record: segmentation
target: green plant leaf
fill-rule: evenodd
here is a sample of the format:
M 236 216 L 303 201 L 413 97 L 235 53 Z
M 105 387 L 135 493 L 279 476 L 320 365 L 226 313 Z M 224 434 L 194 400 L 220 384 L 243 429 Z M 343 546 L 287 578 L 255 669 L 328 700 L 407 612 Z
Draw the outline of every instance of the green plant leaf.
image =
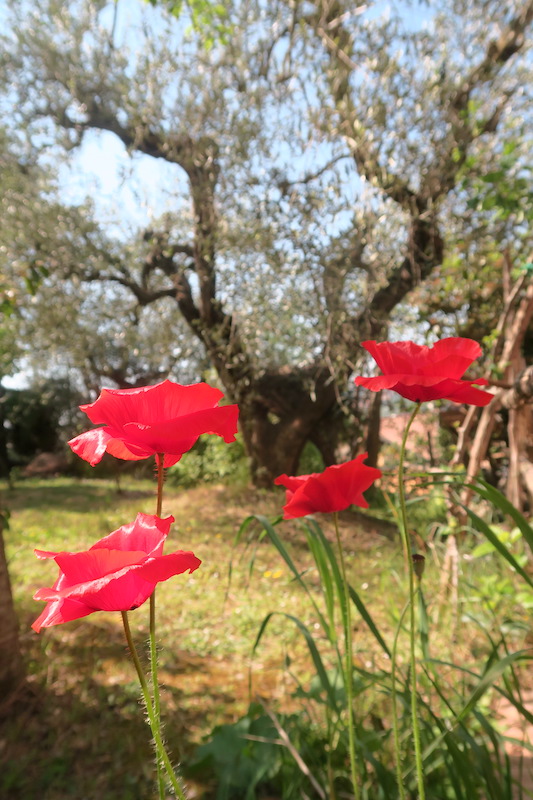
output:
M 487 524 L 474 512 L 466 506 L 461 504 L 471 519 L 475 528 L 485 535 L 488 540 L 499 553 L 528 584 L 529 586 L 533 587 L 533 580 L 521 566 L 512 554 Z
M 359 595 L 353 587 L 349 585 L 349 591 L 351 599 L 362 618 L 385 653 L 390 657 L 391 653 L 389 648 L 377 627 L 370 613 Z M 312 528 L 320 538 L 331 565 L 339 596 L 341 598 L 343 593 L 342 578 L 334 552 L 330 543 L 325 537 L 322 530 L 314 520 L 308 520 L 307 525 L 312 526 Z
M 520 530 L 533 555 L 533 529 L 524 517 L 506 497 L 494 487 L 489 484 L 479 477 L 470 487 L 480 496 L 492 504 L 505 514 L 509 515 Z
M 285 612 L 270 612 L 264 619 L 261 625 L 252 649 L 252 656 L 254 656 L 270 620 L 275 616 L 282 616 L 294 623 L 303 635 L 313 662 L 317 675 L 324 690 L 328 698 L 330 707 L 338 713 L 340 711 L 335 691 L 329 679 L 321 657 L 313 637 L 311 633 L 304 623 L 298 618 Z

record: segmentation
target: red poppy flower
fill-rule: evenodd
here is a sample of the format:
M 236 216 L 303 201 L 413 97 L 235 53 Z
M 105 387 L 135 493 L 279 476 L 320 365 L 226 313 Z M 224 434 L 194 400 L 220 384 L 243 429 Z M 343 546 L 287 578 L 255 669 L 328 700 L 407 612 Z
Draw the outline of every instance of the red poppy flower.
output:
M 341 511 L 353 504 L 366 509 L 369 505 L 362 495 L 381 474 L 380 470 L 361 463 L 368 457 L 365 452 L 353 460 L 345 463 L 328 467 L 321 473 L 292 477 L 282 474 L 273 483 L 287 487 L 286 502 L 284 509 L 284 519 L 291 519 L 315 513 L 327 513 Z
M 487 381 L 482 378 L 474 380 L 461 380 L 463 375 L 475 359 L 481 355 L 482 351 L 479 343 L 465 338 L 453 337 L 437 341 L 433 347 L 415 344 L 411 340 L 393 343 L 385 342 L 366 341 L 361 344 L 373 357 L 382 371 L 383 375 L 371 378 L 357 377 L 355 383 L 376 392 L 385 389 L 392 389 L 407 399 L 417 402 L 442 399 L 479 406 L 486 406 L 492 399 L 494 395 L 476 388 L 472 384 L 487 385 Z
M 121 527 L 95 543 L 89 550 L 76 553 L 62 552 L 34 551 L 39 558 L 53 558 L 59 566 L 59 576 L 52 588 L 42 588 L 34 595 L 34 599 L 47 601 L 47 605 L 32 627 L 38 633 L 42 627 L 47 627 L 83 617 L 97 611 L 133 610 L 144 603 L 152 593 L 157 583 L 188 570 L 192 572 L 198 568 L 201 562 L 192 552 L 179 551 L 163 556 L 163 546 L 174 518 L 172 516 L 162 519 L 156 516 L 139 513 L 133 523 Z
M 200 435 L 207 433 L 219 435 L 227 442 L 234 442 L 237 429 L 238 405 L 217 406 L 223 395 L 221 391 L 204 383 L 185 386 L 166 380 L 157 385 L 123 390 L 104 389 L 94 403 L 80 406 L 92 422 L 104 426 L 84 433 L 68 441 L 72 450 L 93 466 L 99 462 L 106 451 L 115 457 L 126 460 L 140 460 L 159 453 L 165 453 L 164 467 L 172 466 L 194 445 Z

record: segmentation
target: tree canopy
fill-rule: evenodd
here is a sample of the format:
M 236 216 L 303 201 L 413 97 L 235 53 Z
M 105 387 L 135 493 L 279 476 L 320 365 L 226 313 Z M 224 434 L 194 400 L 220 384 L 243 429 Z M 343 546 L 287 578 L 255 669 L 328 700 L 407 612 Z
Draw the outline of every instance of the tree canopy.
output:
M 431 279 L 431 297 L 443 297 L 449 276 L 463 273 L 466 286 L 489 238 L 525 252 L 527 238 L 519 211 L 531 206 L 522 182 L 532 147 L 522 128 L 528 119 L 530 65 L 527 58 L 533 2 L 467 4 L 450 0 L 435 9 L 413 3 L 353 7 L 338 1 L 263 4 L 247 0 L 226 4 L 225 24 L 232 35 L 214 37 L 211 45 L 163 7 L 73 0 L 62 4 L 40 0 L 31 4 L 14 3 L 0 73 L 12 123 L 45 161 L 71 157 L 90 132 L 111 132 L 134 161 L 145 157 L 165 163 L 176 186 L 168 210 L 155 209 L 150 222 L 133 229 L 117 208 L 118 234 L 107 231 L 87 206 L 69 209 L 70 237 L 83 239 L 82 257 L 67 263 L 53 257 L 54 243 L 63 226 L 46 225 L 43 287 L 79 287 L 90 318 L 91 304 L 106 308 L 108 322 L 97 329 L 104 335 L 112 319 L 163 319 L 165 353 L 170 350 L 169 333 L 181 342 L 196 341 L 215 369 L 231 400 L 240 404 L 242 429 L 256 482 L 267 484 L 280 472 L 294 472 L 305 441 L 313 441 L 330 464 L 343 422 L 364 409 L 347 379 L 362 359 L 360 340 L 383 336 L 418 288 Z M 489 190 L 502 191 L 497 177 L 502 168 L 509 180 L 508 215 L 495 220 Z M 156 349 L 141 332 L 140 366 L 151 363 Z M 446 308 L 442 323 L 452 325 L 456 308 Z M 464 302 L 458 314 L 469 316 Z

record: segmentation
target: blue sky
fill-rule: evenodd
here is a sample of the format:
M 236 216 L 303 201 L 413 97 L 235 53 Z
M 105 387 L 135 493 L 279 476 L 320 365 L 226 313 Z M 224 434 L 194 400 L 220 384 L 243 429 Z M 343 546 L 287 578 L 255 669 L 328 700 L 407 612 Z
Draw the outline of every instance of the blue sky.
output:
M 64 202 L 82 203 L 87 195 L 93 199 L 97 218 L 110 226 L 112 231 L 121 238 L 127 233 L 122 228 L 126 225 L 137 228 L 144 227 L 164 212 L 176 209 L 176 182 L 180 180 L 180 169 L 159 159 L 154 159 L 139 153 L 130 156 L 116 136 L 107 132 L 90 131 L 85 136 L 82 146 L 73 153 L 68 163 L 62 166 L 59 173 L 59 184 Z M 143 13 L 156 20 L 159 12 L 139 0 L 133 3 L 122 0 L 119 4 L 115 36 L 116 42 L 134 42 Z M 413 5 L 405 3 L 405 24 L 410 29 L 417 29 L 428 24 L 433 14 L 429 3 Z M 390 7 L 388 0 L 369 4 L 364 15 L 370 18 L 388 15 Z M 109 5 L 102 15 L 103 23 L 111 29 L 113 4 Z M 5 0 L 0 0 L 0 11 L 5 4 Z M 302 173 L 311 167 L 303 164 Z
M 122 239 L 127 239 L 131 230 L 145 227 L 166 211 L 176 211 L 181 181 L 185 185 L 185 174 L 175 165 L 170 165 L 162 159 L 154 159 L 135 152 L 131 157 L 117 137 L 108 132 L 90 131 L 85 134 L 82 145 L 70 153 L 69 159 L 60 166 L 58 179 L 61 196 L 64 202 L 81 203 L 89 196 L 94 204 L 96 218 L 106 226 L 110 233 Z M 142 13 L 151 16 L 161 13 L 139 2 L 120 0 L 115 41 L 120 42 L 136 35 L 126 31 L 137 30 Z M 426 24 L 432 15 L 429 6 L 406 6 L 406 23 L 409 28 L 416 28 Z M 387 13 L 388 2 L 378 2 L 365 12 L 370 18 Z M 102 17 L 111 29 L 113 3 Z M 25 378 L 19 375 L 9 381 L 9 385 L 21 385 Z M 354 184 L 348 188 L 347 209 L 353 200 Z M 0 25 L 6 9 L 5 0 L 0 0 Z M 299 167 L 303 174 L 311 165 L 303 164 Z

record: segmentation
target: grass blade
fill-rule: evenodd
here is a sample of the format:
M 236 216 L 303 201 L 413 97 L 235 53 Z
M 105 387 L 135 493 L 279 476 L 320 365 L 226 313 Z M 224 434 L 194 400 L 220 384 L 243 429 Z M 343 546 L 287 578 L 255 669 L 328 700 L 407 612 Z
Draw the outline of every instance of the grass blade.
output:
M 351 599 L 360 615 L 379 644 L 386 654 L 390 657 L 391 653 L 389 648 L 379 631 L 372 617 L 359 595 L 353 587 L 349 585 L 349 591 Z M 319 538 L 330 562 L 333 574 L 339 594 L 343 591 L 342 586 L 342 579 L 334 551 L 330 543 L 326 538 L 322 530 L 314 520 L 309 520 L 306 524 L 314 531 Z
M 318 677 L 322 686 L 328 697 L 329 703 L 334 710 L 339 713 L 338 701 L 334 690 L 329 679 L 321 657 L 311 632 L 299 618 L 285 612 L 270 612 L 264 619 L 261 625 L 252 650 L 252 656 L 254 656 L 270 620 L 276 615 L 282 616 L 292 621 L 298 628 L 304 637 Z
M 483 520 L 473 511 L 464 505 L 462 506 L 471 519 L 476 529 L 481 532 L 500 554 L 527 583 L 533 589 L 533 581 L 527 573 L 516 560 L 512 554 L 491 529 L 487 523 Z
M 475 484 L 470 487 L 478 494 L 503 512 L 511 517 L 522 533 L 524 539 L 533 553 L 533 529 L 524 517 L 504 495 L 495 488 L 479 477 Z

